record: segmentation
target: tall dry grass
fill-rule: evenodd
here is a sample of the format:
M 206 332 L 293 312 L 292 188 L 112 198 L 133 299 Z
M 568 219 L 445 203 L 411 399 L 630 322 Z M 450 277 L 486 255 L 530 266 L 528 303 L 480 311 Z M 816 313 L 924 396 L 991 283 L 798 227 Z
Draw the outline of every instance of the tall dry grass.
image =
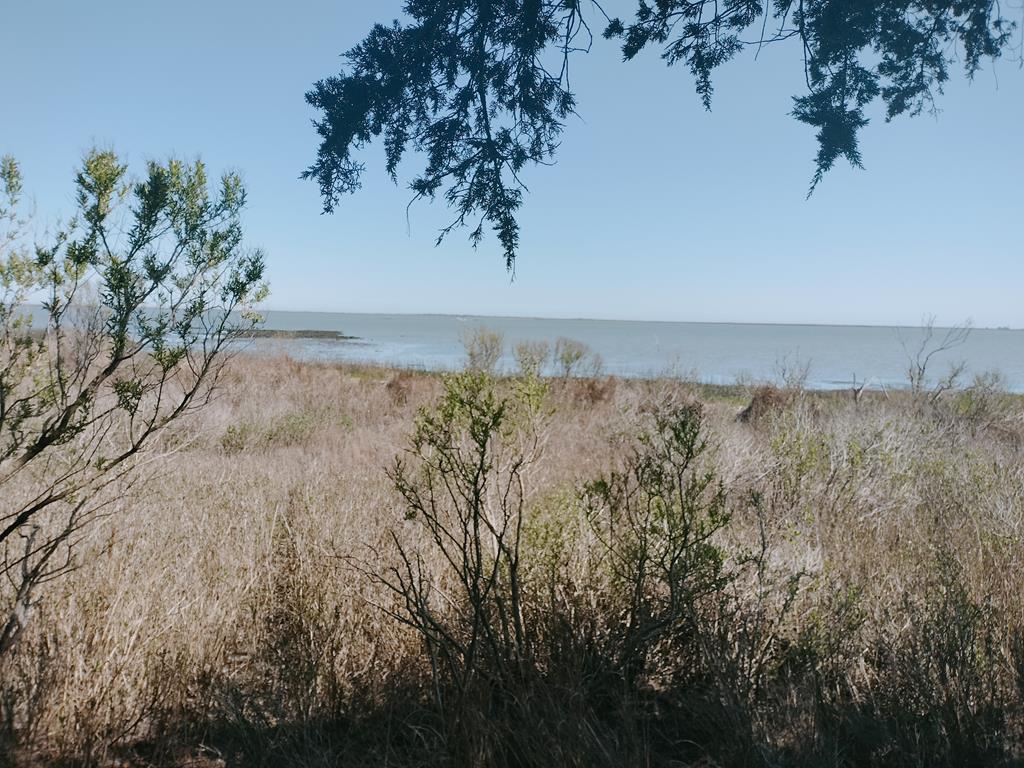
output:
M 488 657 L 475 662 L 453 710 L 451 680 L 432 668 L 423 633 L 404 621 L 407 608 L 380 577 L 397 563 L 396 539 L 418 555 L 449 601 L 430 606 L 446 631 L 462 632 L 465 613 L 438 550 L 385 471 L 400 454 L 415 468 L 422 457 L 407 453 L 417 413 L 445 395 L 441 376 L 370 368 L 239 358 L 233 364 L 212 407 L 165 435 L 147 481 L 120 500 L 77 546 L 79 568 L 47 586 L 14 653 L 2 660 L 2 758 L 10 765 L 852 765 L 1012 765 L 1022 760 L 1024 663 L 1024 408 L 1020 399 L 981 387 L 924 403 L 907 396 L 759 392 L 752 408 L 749 393 L 676 381 L 553 381 L 545 400 L 540 457 L 524 470 L 520 579 L 525 653 L 499 671 Z M 659 414 L 697 413 L 706 448 L 678 477 L 709 477 L 725 505 L 703 551 L 673 539 L 633 501 L 674 498 L 668 489 L 652 493 L 641 435 Z M 677 552 L 690 571 L 648 569 L 636 580 L 637 553 Z M 611 518 L 631 522 L 632 539 L 600 526 Z M 710 507 L 701 499 L 689 508 L 679 520 L 700 521 Z M 496 382 L 497 398 L 513 395 L 513 382 Z

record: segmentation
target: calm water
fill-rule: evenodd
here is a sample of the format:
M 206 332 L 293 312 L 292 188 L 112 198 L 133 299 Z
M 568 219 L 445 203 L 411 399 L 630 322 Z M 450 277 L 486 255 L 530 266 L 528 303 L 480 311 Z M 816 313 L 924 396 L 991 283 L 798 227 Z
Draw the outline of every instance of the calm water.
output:
M 297 358 L 333 361 L 366 362 L 434 370 L 449 370 L 461 367 L 465 355 L 459 338 L 468 330 L 481 327 L 504 333 L 508 353 L 516 342 L 527 340 L 553 341 L 563 336 L 584 342 L 602 357 L 606 372 L 629 377 L 647 377 L 665 374 L 695 376 L 712 383 L 731 383 L 738 380 L 777 381 L 780 360 L 810 362 L 808 385 L 817 388 L 848 388 L 854 375 L 872 386 L 902 387 L 905 383 L 906 355 L 895 328 L 881 327 L 649 322 L 453 316 L 266 312 L 266 328 L 277 330 L 331 330 L 358 337 L 356 341 L 292 340 L 258 340 L 250 343 L 258 353 L 284 352 Z M 977 372 L 999 370 L 1014 391 L 1024 392 L 1024 330 L 975 330 L 961 347 L 935 358 L 931 366 L 934 376 L 944 374 L 952 362 L 963 360 L 968 364 L 968 378 Z M 904 329 L 900 332 L 911 348 L 920 337 L 920 330 Z M 509 353 L 500 364 L 508 371 L 515 366 Z

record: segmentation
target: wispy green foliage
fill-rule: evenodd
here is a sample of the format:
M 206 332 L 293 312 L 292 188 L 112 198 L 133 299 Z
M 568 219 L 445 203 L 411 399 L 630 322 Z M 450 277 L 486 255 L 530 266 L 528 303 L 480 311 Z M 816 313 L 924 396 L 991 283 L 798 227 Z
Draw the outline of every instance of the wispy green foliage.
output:
M 133 182 L 126 167 L 112 151 L 93 150 L 86 155 L 75 180 L 76 215 L 43 241 L 28 246 L 27 223 L 19 213 L 21 174 L 13 158 L 0 160 L 0 223 L 6 229 L 0 236 L 0 498 L 0 573 L 20 576 L 19 602 L 26 607 L 36 584 L 59 574 L 73 562 L 66 554 L 77 530 L 105 503 L 104 493 L 122 481 L 130 482 L 135 457 L 165 426 L 208 400 L 230 342 L 259 321 L 252 308 L 265 294 L 263 254 L 242 248 L 241 213 L 246 197 L 239 176 L 227 173 L 214 193 L 202 162 L 150 162 L 144 179 Z M 0 652 L 10 643 L 20 627 L 15 621 L 0 634 Z

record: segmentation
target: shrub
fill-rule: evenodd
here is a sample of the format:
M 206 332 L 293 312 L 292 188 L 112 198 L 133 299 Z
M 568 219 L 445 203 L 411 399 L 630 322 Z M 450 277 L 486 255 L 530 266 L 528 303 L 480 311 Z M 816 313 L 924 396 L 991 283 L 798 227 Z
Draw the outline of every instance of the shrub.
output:
M 246 195 L 239 176 L 227 173 L 211 192 L 203 163 L 150 162 L 144 179 L 134 183 L 113 151 L 89 151 L 76 178 L 77 214 L 47 243 L 30 249 L 23 244 L 25 223 L 18 215 L 22 176 L 12 158 L 0 159 L 0 220 L 9 230 L 0 234 L 0 497 L 0 574 L 15 584 L 13 604 L 0 607 L 9 617 L 0 628 L 0 655 L 9 649 L 23 627 L 38 586 L 74 567 L 73 546 L 83 527 L 116 495 L 134 482 L 137 458 L 170 423 L 208 403 L 232 341 L 259 322 L 251 306 L 264 296 L 262 254 L 243 250 L 240 217 Z M 26 301 L 40 297 L 41 311 L 28 308 Z
M 460 728 L 468 705 L 479 706 L 479 695 L 492 700 L 509 694 L 531 659 L 530 637 L 524 624 L 524 590 L 520 575 L 526 475 L 540 448 L 538 425 L 543 389 L 535 379 L 508 397 L 498 395 L 489 374 L 476 370 L 445 377 L 445 393 L 435 408 L 420 412 L 410 444 L 409 458 L 396 460 L 390 475 L 404 503 L 406 519 L 424 530 L 432 558 L 396 533 L 392 536 L 398 563 L 378 578 L 398 598 L 400 606 L 393 615 L 421 635 L 434 678 L 435 703 L 452 729 L 448 738 L 453 745 L 467 736 Z M 430 573 L 429 562 L 441 563 L 441 572 Z M 439 600 L 438 583 L 448 598 Z
M 605 552 L 604 562 L 611 575 L 611 586 L 624 618 L 615 638 L 618 667 L 630 686 L 635 686 L 640 675 L 648 671 L 648 660 L 664 640 L 670 639 L 681 660 L 688 656 L 687 641 L 693 638 L 702 616 L 701 601 L 721 590 L 727 581 L 722 550 L 712 540 L 729 521 L 725 490 L 710 468 L 700 465 L 708 447 L 702 406 L 695 402 L 658 409 L 649 416 L 650 426 L 642 432 L 621 468 L 585 485 L 584 493 L 591 522 Z
M 762 385 L 755 390 L 748 405 L 737 415 L 737 420 L 746 423 L 756 424 L 770 416 L 789 408 L 793 402 L 793 392 L 788 390 L 781 390 L 771 385 Z
M 811 369 L 811 360 L 801 360 L 798 353 L 783 355 L 777 358 L 774 367 L 774 373 L 777 381 L 785 390 L 795 393 L 802 393 L 805 388 Z
M 557 340 L 554 349 L 554 360 L 560 375 L 564 380 L 576 375 L 590 351 L 585 343 L 575 340 L 562 337 Z
M 551 355 L 550 345 L 545 341 L 525 341 L 517 344 L 514 349 L 514 356 L 519 370 L 522 375 L 533 376 L 541 375 L 547 366 Z
M 991 427 L 1006 419 L 1011 409 L 1011 399 L 1008 395 L 1005 378 L 1002 374 L 992 371 L 976 375 L 970 385 L 957 392 L 953 398 L 953 413 L 964 419 L 975 429 L 982 429 Z
M 483 328 L 474 328 L 462 333 L 462 342 L 467 358 L 466 366 L 468 370 L 493 374 L 503 353 L 504 339 L 501 333 Z
M 385 389 L 392 403 L 399 406 L 403 406 L 407 404 L 412 388 L 412 384 L 414 376 L 410 371 L 403 370 L 392 374 L 385 385 Z
M 904 337 L 903 333 L 897 328 L 897 334 L 906 358 L 906 371 L 909 388 L 915 399 L 924 402 L 936 402 L 947 392 L 955 388 L 966 367 L 963 361 L 954 362 L 950 364 L 946 374 L 933 382 L 931 372 L 935 358 L 945 355 L 966 343 L 972 331 L 972 325 L 970 319 L 961 325 L 954 325 L 939 335 L 934 316 L 923 317 L 921 327 L 916 330 L 917 339 L 915 343 Z
M 577 398 L 587 404 L 592 405 L 610 401 L 614 398 L 617 387 L 617 381 L 612 375 L 605 378 L 589 377 L 577 383 L 576 392 Z
M 265 421 L 242 420 L 228 426 L 221 438 L 221 447 L 227 453 L 236 453 L 246 451 L 295 446 L 304 444 L 320 429 L 331 420 L 347 425 L 349 420 L 342 414 L 337 414 L 326 408 L 322 409 L 290 411 L 273 417 Z

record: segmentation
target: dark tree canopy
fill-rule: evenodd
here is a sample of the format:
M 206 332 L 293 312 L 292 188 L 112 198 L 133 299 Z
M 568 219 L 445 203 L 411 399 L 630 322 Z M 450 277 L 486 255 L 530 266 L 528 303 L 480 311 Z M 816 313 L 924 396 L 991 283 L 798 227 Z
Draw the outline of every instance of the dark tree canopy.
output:
M 306 99 L 323 114 L 316 124 L 322 140 L 315 163 L 303 175 L 320 183 L 325 211 L 332 211 L 342 195 L 358 189 L 364 167 L 355 154 L 368 143 L 383 136 L 389 173 L 396 182 L 398 165 L 409 146 L 425 155 L 426 165 L 410 184 L 416 199 L 441 194 L 457 215 L 441 232 L 438 241 L 455 228 L 469 225 L 474 246 L 488 226 L 496 231 L 511 270 L 518 248 L 517 212 L 525 189 L 518 175 L 526 164 L 551 162 L 565 121 L 576 109 L 568 78 L 572 56 L 589 51 L 599 24 L 605 38 L 617 40 L 626 61 L 653 45 L 669 65 L 684 64 L 694 77 L 699 98 L 710 110 L 714 69 L 747 48 L 789 40 L 802 46 L 807 91 L 794 98 L 793 116 L 817 129 L 818 148 L 811 190 L 840 157 L 859 167 L 858 131 L 869 122 L 864 109 L 881 98 L 887 118 L 930 110 L 953 65 L 960 65 L 971 78 L 985 58 L 997 58 L 1009 44 L 1013 27 L 993 0 L 681 0 L 639 0 L 633 17 L 623 22 L 591 0 L 405 0 L 407 22 L 375 26 L 365 40 L 346 54 L 346 70 L 314 85 Z

